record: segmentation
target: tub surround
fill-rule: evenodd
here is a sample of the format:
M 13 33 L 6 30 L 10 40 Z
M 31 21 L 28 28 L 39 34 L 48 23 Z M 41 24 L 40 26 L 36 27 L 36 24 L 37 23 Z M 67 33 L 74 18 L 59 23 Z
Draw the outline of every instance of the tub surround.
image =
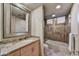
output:
M 25 38 L 27 39 L 15 41 L 4 44 L 0 44 L 0 55 L 6 55 L 12 51 L 17 50 L 15 49 L 23 48 L 21 47 L 26 46 L 34 42 L 39 41 L 39 37 L 31 37 L 29 38 Z

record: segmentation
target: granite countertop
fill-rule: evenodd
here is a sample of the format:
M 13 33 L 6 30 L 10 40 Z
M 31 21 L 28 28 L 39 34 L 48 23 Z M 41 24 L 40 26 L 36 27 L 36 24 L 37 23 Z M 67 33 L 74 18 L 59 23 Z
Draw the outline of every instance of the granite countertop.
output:
M 31 43 L 36 41 L 40 39 L 37 37 L 29 37 L 31 38 L 27 38 L 25 39 L 20 41 L 10 42 L 5 44 L 1 44 L 0 47 L 0 56 L 3 55 L 5 55 L 12 51 L 22 47 L 26 45 L 31 44 Z

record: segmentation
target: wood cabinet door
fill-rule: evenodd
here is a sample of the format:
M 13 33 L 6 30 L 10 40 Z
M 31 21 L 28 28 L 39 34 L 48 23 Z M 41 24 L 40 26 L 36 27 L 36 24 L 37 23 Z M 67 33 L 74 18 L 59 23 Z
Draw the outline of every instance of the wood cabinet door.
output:
M 21 49 L 21 56 L 30 56 L 31 54 L 31 46 L 29 45 L 27 46 L 26 46 L 22 48 Z
M 20 56 L 20 49 L 16 50 L 8 54 L 8 56 Z
M 35 42 L 29 45 L 22 48 L 21 51 L 21 56 L 39 56 L 39 41 L 37 42 Z
M 21 56 L 28 56 L 28 49 L 26 45 L 25 47 L 21 48 Z
M 32 56 L 39 56 L 40 53 L 39 52 L 40 48 L 39 50 L 39 41 L 34 43 L 33 42 L 31 50 Z
M 8 56 L 39 56 L 40 53 L 39 52 L 40 48 L 39 50 L 39 41 L 35 42 L 26 46 L 25 46 L 20 49 L 18 49 L 8 54 Z

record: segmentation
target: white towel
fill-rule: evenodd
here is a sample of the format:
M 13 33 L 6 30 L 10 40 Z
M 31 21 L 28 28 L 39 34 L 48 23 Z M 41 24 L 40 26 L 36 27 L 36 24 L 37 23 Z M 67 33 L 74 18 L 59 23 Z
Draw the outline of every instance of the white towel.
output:
M 45 45 L 43 46 L 48 48 L 48 45 L 47 44 L 43 44 Z
M 74 34 L 70 33 L 69 36 L 69 51 L 72 51 L 73 49 L 73 39 L 72 35 Z

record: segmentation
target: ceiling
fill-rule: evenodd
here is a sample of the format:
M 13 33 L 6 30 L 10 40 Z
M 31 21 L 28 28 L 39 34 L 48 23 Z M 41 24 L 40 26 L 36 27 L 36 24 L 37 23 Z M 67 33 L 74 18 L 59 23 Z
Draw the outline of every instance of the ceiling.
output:
M 68 14 L 72 6 L 72 3 L 21 3 L 24 5 L 32 11 L 33 10 L 42 5 L 44 6 L 45 14 L 45 18 L 52 18 L 52 14 L 55 14 L 57 16 L 55 17 L 63 16 Z M 56 9 L 57 4 L 58 5 L 61 5 L 61 8 L 60 9 Z

